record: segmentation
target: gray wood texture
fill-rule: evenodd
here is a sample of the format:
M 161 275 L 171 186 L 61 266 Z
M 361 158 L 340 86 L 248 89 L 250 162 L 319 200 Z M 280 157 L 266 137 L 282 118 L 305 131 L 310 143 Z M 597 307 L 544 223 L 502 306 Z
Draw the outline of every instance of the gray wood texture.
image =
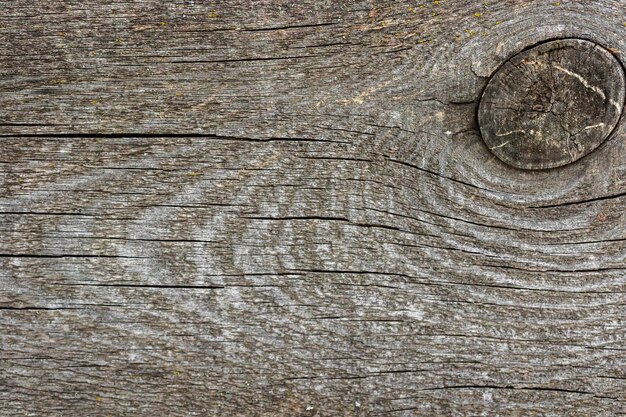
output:
M 515 169 L 494 156 L 478 133 L 477 106 L 488 79 L 506 60 L 539 41 L 571 37 L 592 40 L 623 60 L 626 14 L 623 1 L 434 1 L 226 1 L 61 2 L 18 1 L 1 4 L 0 163 L 0 416 L 390 416 L 477 415 L 492 416 L 573 415 L 614 416 L 626 413 L 626 160 L 624 123 L 594 151 L 568 166 L 541 171 Z
M 621 64 L 609 51 L 589 41 L 578 39 L 563 39 L 542 43 L 520 53 L 504 64 L 490 80 L 480 100 L 478 118 L 481 133 L 488 147 L 503 161 L 523 169 L 544 169 L 562 166 L 580 159 L 594 150 L 611 134 L 620 118 L 624 103 L 624 75 Z

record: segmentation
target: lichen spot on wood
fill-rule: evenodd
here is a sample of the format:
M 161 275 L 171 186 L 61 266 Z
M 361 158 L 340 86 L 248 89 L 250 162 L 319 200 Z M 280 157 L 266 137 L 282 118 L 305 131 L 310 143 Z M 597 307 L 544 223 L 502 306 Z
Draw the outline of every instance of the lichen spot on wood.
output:
M 620 118 L 624 102 L 625 79 L 621 64 L 609 51 L 589 41 L 578 39 L 560 39 L 539 44 L 514 56 L 502 65 L 489 80 L 481 99 L 478 111 L 478 120 L 483 138 L 488 147 L 499 159 L 512 166 L 523 169 L 545 169 L 563 166 L 579 159 L 596 149 L 614 130 Z

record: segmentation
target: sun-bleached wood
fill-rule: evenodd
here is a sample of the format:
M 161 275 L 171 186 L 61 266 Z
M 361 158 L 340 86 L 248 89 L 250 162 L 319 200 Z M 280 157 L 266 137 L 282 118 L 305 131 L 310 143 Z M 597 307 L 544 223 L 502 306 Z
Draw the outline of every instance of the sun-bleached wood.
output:
M 501 1 L 497 2 L 248 1 L 4 2 L 0 18 L 3 46 L 0 62 L 0 364 L 0 416 L 210 416 L 619 415 L 626 412 L 625 274 L 626 240 L 626 137 L 622 123 L 596 150 L 570 165 L 543 171 L 515 169 L 496 158 L 480 136 L 476 108 L 489 78 L 504 62 L 530 46 L 549 39 L 578 38 L 595 42 L 623 61 L 626 14 L 622 1 Z

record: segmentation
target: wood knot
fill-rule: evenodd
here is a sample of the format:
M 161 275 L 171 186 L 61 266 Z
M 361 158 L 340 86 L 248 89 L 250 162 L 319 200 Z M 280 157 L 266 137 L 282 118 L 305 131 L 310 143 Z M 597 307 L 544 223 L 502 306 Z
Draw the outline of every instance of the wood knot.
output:
M 517 54 L 509 60 L 492 76 L 483 93 L 478 110 L 478 120 L 483 138 L 490 150 L 505 163 L 521 169 L 546 169 L 565 165 L 577 160 L 593 151 L 608 137 L 618 123 L 623 108 L 625 81 L 622 66 L 610 52 L 589 41 L 578 39 L 561 39 L 540 44 Z

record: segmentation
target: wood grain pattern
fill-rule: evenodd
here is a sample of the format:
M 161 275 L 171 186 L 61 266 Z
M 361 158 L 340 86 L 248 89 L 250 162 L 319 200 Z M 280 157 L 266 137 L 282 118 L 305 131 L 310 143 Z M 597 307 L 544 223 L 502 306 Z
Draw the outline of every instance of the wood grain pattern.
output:
M 508 58 L 541 40 L 571 37 L 590 39 L 623 58 L 626 13 L 622 1 L 502 2 L 304 1 L 226 2 L 54 2 L 20 1 L 2 4 L 0 36 L 5 46 L 0 66 L 0 416 L 248 416 L 579 415 L 612 416 L 626 413 L 625 205 L 626 133 L 620 122 L 611 138 L 576 163 L 546 171 L 517 170 L 496 159 L 481 139 L 476 121 L 477 103 L 489 76 Z

